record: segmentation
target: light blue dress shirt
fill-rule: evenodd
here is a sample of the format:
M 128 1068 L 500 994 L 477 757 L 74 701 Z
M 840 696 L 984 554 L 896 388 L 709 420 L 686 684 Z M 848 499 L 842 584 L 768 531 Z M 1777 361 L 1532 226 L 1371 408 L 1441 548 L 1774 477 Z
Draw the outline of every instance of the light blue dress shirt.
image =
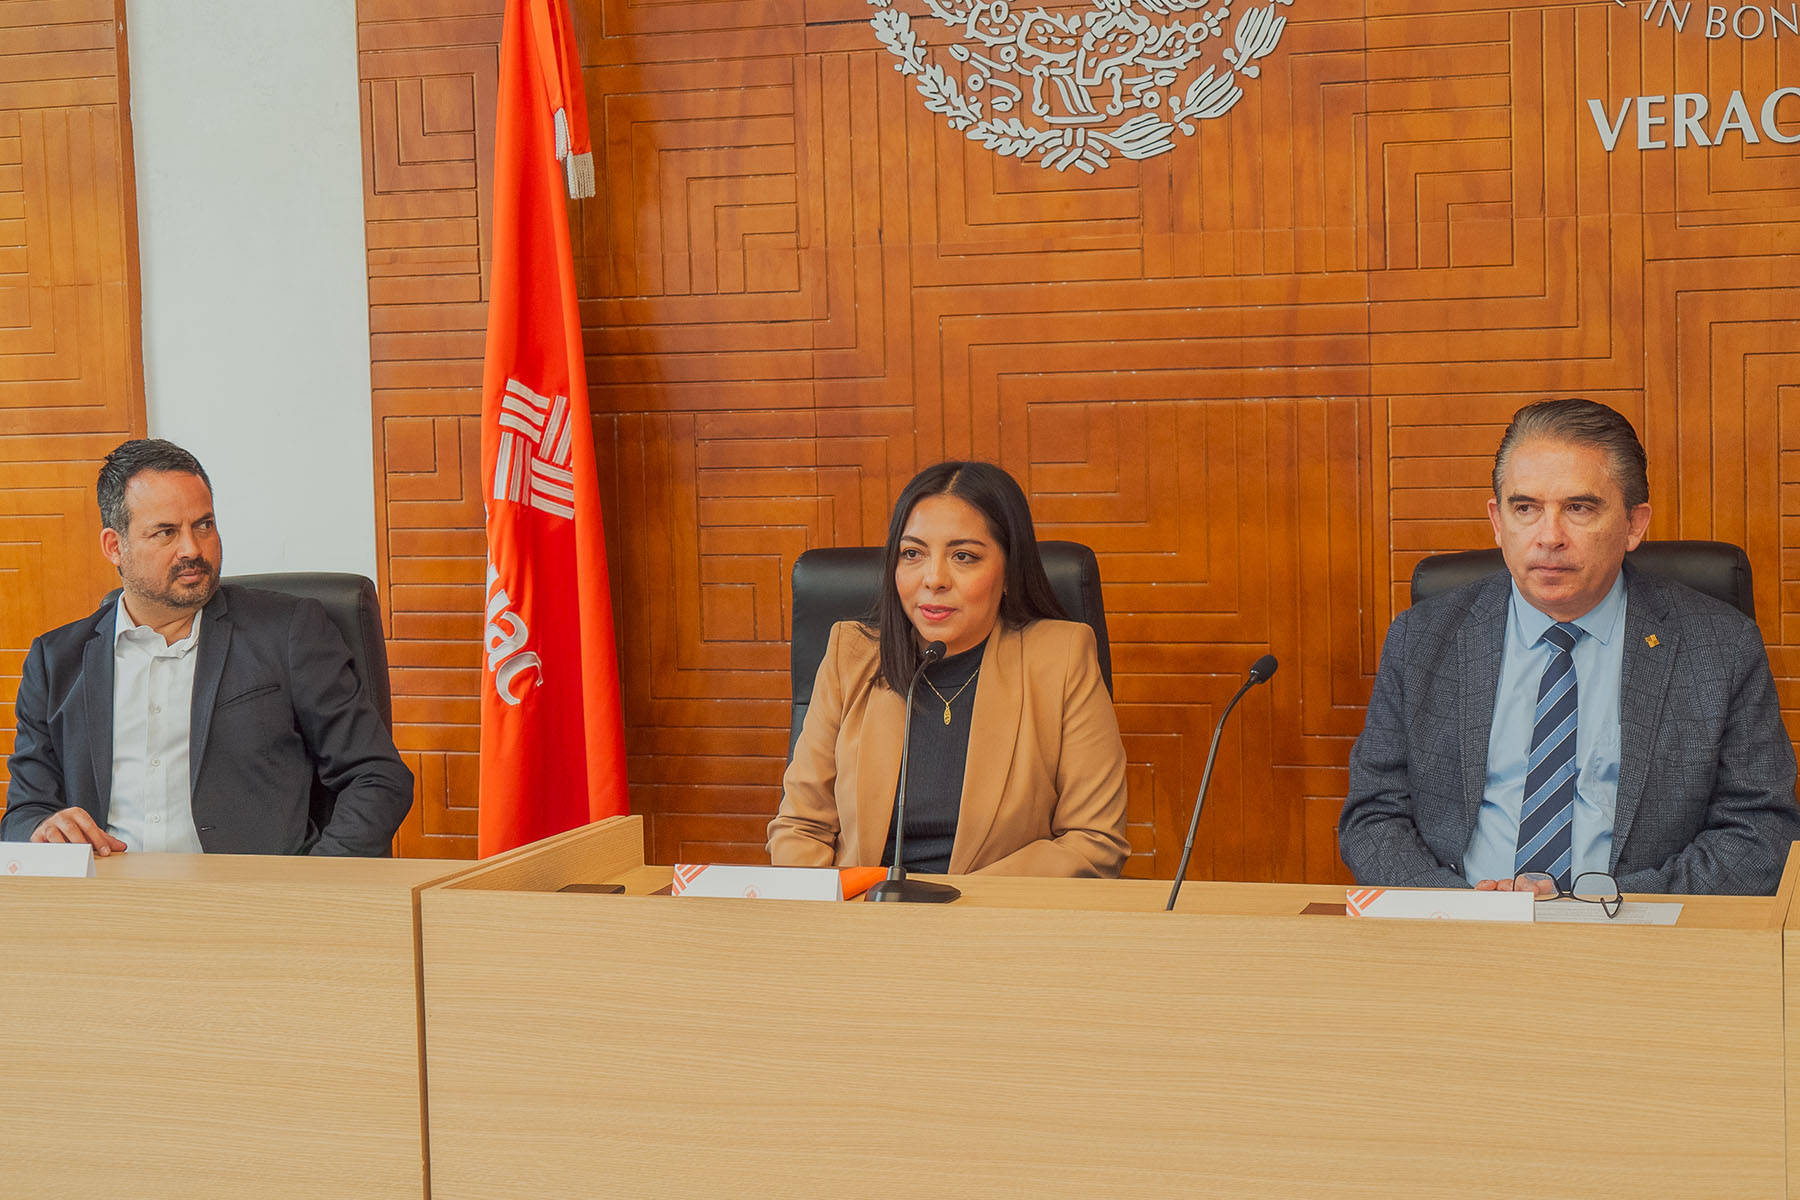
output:
M 1531 606 L 1513 583 L 1500 676 L 1491 727 L 1485 791 L 1463 867 L 1466 880 L 1512 879 L 1537 690 L 1542 675 L 1555 653 L 1554 647 L 1540 639 L 1554 620 Z M 1620 758 L 1620 704 L 1626 595 L 1622 572 L 1600 604 L 1572 623 L 1584 631 L 1572 650 L 1578 690 L 1577 768 L 1571 877 L 1590 871 L 1609 871 Z

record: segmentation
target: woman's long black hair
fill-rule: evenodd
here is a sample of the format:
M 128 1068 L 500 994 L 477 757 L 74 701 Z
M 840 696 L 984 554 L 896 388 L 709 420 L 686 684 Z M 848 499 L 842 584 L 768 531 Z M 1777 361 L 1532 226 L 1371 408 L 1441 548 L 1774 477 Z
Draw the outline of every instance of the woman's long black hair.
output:
M 998 617 L 1003 624 L 1017 629 L 1041 618 L 1067 619 L 1043 568 L 1028 502 L 1017 482 L 1004 469 L 987 462 L 945 461 L 926 468 L 906 484 L 893 509 L 884 553 L 882 583 L 874 605 L 863 621 L 880 642 L 880 677 L 893 690 L 904 693 L 922 658 L 923 645 L 904 608 L 895 583 L 902 537 L 914 507 L 924 498 L 942 495 L 956 496 L 982 513 L 1005 559 L 1005 582 Z

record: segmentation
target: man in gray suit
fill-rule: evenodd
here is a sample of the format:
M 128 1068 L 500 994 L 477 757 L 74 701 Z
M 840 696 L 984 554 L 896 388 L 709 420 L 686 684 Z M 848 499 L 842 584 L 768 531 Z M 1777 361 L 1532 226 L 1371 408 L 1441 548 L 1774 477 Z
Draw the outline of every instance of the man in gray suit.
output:
M 1351 752 L 1349 792 L 1339 825 L 1340 851 L 1361 884 L 1563 890 L 1585 872 L 1608 874 L 1627 892 L 1771 894 L 1779 880 L 1790 842 L 1800 839 L 1795 757 L 1780 715 L 1767 656 L 1757 625 L 1734 608 L 1666 579 L 1623 565 L 1650 523 L 1645 453 L 1629 421 L 1601 404 L 1572 398 L 1526 406 L 1515 415 L 1496 454 L 1489 514 L 1507 569 L 1399 613 L 1389 629 L 1363 732 Z
M 354 673 L 345 643 L 318 602 L 218 583 L 221 549 L 209 479 L 195 458 L 167 441 L 137 440 L 120 445 L 107 459 L 98 479 L 102 552 L 118 570 L 123 584 L 94 614 L 41 636 L 26 656 L 16 703 L 17 729 L 0 839 L 91 844 L 100 856 L 128 850 L 377 856 L 384 853 L 412 801 L 413 779 Z M 322 829 L 309 820 L 314 778 L 336 798 Z

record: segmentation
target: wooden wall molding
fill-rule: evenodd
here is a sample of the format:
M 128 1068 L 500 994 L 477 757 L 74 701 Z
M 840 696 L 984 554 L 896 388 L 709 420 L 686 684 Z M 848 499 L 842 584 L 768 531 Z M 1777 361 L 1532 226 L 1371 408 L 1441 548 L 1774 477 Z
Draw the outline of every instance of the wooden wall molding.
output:
M 145 434 L 135 207 L 122 0 L 39 0 L 0 6 L 0 415 L 0 622 L 0 780 L 15 731 L 13 700 L 30 641 L 47 629 L 81 617 L 117 579 L 98 552 L 100 523 L 92 490 L 100 461 L 118 442 Z
M 893 494 L 918 466 L 952 455 L 995 459 L 1026 484 L 1045 536 L 1083 539 L 1099 551 L 1113 636 L 1119 713 L 1130 758 L 1132 875 L 1172 875 L 1213 721 L 1250 662 L 1267 650 L 1284 664 L 1227 731 L 1194 872 L 1205 877 L 1323 881 L 1343 878 L 1333 829 L 1383 633 L 1421 556 L 1488 543 L 1484 486 L 1498 433 L 1516 406 L 1547 395 L 1589 394 L 1638 421 L 1651 455 L 1655 536 L 1721 536 L 1747 545 L 1783 702 L 1800 706 L 1800 369 L 1793 346 L 1800 154 L 1770 142 L 1660 152 L 1602 148 L 1584 101 L 1795 83 L 1794 42 L 1695 43 L 1616 5 L 1294 1 L 1279 45 L 1237 107 L 1153 159 L 1063 174 L 982 150 L 927 109 L 870 30 L 863 0 L 725 6 L 575 2 L 601 194 L 571 208 L 619 636 L 634 810 L 646 814 L 654 861 L 758 859 L 786 751 L 788 571 L 804 548 L 879 541 Z M 395 624 L 396 716 L 426 797 L 401 842 L 410 853 L 472 852 L 481 521 L 473 480 L 498 0 L 360 2 L 383 592 Z

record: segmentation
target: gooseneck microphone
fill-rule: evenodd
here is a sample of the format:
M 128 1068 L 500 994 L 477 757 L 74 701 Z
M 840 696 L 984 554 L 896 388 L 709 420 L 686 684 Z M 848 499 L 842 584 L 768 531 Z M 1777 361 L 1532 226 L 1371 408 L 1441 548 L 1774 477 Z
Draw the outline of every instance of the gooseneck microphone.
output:
M 910 737 L 914 692 L 926 669 L 944 657 L 947 649 L 945 642 L 934 640 L 924 648 L 922 659 L 909 684 L 905 699 L 905 716 L 903 724 L 902 750 L 895 817 L 895 859 L 887 879 L 870 888 L 865 898 L 871 902 L 945 903 L 958 898 L 961 892 L 953 886 L 908 878 L 904 866 L 904 838 Z
M 1195 840 L 1200 817 L 1226 720 L 1241 698 L 1253 687 L 1268 680 L 1277 671 L 1278 663 L 1274 655 L 1264 655 L 1252 665 L 1247 679 L 1228 703 L 1218 722 L 1210 747 L 1180 862 L 1165 910 L 1169 911 L 1173 909 L 1186 874 Z

